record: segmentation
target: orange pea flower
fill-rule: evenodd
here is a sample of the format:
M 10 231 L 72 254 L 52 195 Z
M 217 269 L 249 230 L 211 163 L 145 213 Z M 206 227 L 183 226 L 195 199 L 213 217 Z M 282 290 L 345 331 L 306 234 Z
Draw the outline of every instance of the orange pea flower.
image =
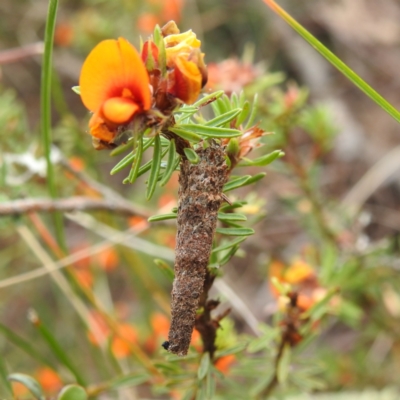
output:
M 80 91 L 83 104 L 93 113 L 89 123 L 89 128 L 95 148 L 99 149 L 114 147 L 122 140 L 122 131 L 127 131 L 129 126 L 133 126 L 133 120 L 139 122 L 139 126 L 153 126 L 164 123 L 165 119 L 160 114 L 167 116 L 181 103 L 190 104 L 195 102 L 207 80 L 207 71 L 204 62 L 204 55 L 200 50 L 201 43 L 191 30 L 181 33 L 173 20 L 161 29 L 163 43 L 157 38 L 157 47 L 152 37 L 144 43 L 141 54 L 124 38 L 101 41 L 89 54 L 83 65 L 80 77 Z M 151 107 L 158 112 L 151 112 Z
M 170 21 L 163 29 L 166 52 L 166 59 L 168 70 L 168 92 L 182 101 L 187 104 L 191 104 L 195 102 L 207 80 L 207 74 L 206 67 L 204 63 L 204 55 L 200 50 L 201 42 L 191 30 L 181 34 L 174 21 Z
M 133 46 L 123 37 L 117 40 L 105 40 L 101 42 L 93 49 L 84 62 L 80 77 L 80 88 L 82 101 L 87 108 L 94 113 L 89 123 L 90 133 L 98 142 L 112 143 L 117 134 L 118 127 L 130 123 L 135 115 L 151 108 L 151 95 L 148 74 L 139 54 Z

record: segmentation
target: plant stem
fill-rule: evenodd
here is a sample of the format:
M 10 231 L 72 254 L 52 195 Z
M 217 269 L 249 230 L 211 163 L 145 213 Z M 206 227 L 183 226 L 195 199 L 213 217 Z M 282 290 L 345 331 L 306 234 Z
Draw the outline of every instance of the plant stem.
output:
M 44 47 L 44 51 L 42 60 L 41 83 L 41 124 L 42 138 L 47 166 L 47 183 L 49 192 L 52 198 L 57 198 L 57 193 L 56 183 L 53 166 L 51 159 L 51 146 L 52 142 L 51 131 L 51 95 L 52 73 L 52 58 L 54 34 L 58 4 L 58 0 L 50 0 L 49 3 L 45 30 Z M 54 216 L 55 231 L 58 243 L 65 251 L 65 238 L 64 234 L 62 214 L 56 212 Z
M 180 355 L 186 355 L 189 347 L 195 322 L 196 314 L 204 287 L 204 282 L 211 251 L 213 239 L 217 222 L 217 213 L 223 200 L 222 189 L 228 178 L 228 168 L 225 161 L 225 155 L 223 147 L 215 142 L 211 142 L 207 148 L 200 148 L 196 151 L 200 159 L 198 164 L 192 164 L 187 160 L 183 159 L 181 163 L 179 182 L 179 202 L 177 223 L 178 227 L 175 266 L 175 279 L 173 284 L 171 308 L 172 318 L 169 334 L 169 352 Z

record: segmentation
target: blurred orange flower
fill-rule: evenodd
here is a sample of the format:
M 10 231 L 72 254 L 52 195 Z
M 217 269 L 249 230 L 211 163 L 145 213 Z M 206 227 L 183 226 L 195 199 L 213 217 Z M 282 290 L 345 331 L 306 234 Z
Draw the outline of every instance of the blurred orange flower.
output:
M 114 336 L 112 340 L 111 349 L 113 353 L 116 358 L 124 358 L 131 354 L 131 350 L 128 342 L 138 342 L 138 335 L 136 329 L 132 325 L 128 324 L 120 324 L 118 330 L 118 335 Z
M 64 47 L 67 47 L 71 45 L 74 36 L 74 32 L 72 27 L 70 23 L 64 22 L 60 22 L 62 23 L 57 24 L 56 29 L 55 27 L 54 41 L 56 45 Z
M 86 269 L 85 270 L 81 269 L 76 269 L 74 272 L 76 278 L 80 284 L 81 285 L 84 287 L 91 288 L 93 285 L 93 279 L 94 281 L 93 275 L 91 271 Z
M 14 395 L 17 400 L 21 397 L 19 396 L 24 396 L 28 394 L 29 392 L 27 388 L 21 383 L 13 381 L 12 383 L 11 381 L 13 395 Z
M 300 310 L 305 311 L 312 307 L 316 303 L 323 298 L 326 293 L 326 289 L 321 287 L 318 278 L 314 269 L 307 263 L 304 260 L 297 258 L 287 267 L 281 262 L 276 260 L 271 263 L 269 267 L 269 274 L 270 278 L 275 277 L 279 282 L 289 284 L 296 293 L 296 305 Z M 278 299 L 281 295 L 278 290 L 274 285 L 270 284 L 270 290 Z
M 89 340 L 93 345 L 97 346 L 101 346 L 107 339 L 110 332 L 108 327 L 100 313 L 94 310 L 90 312 L 88 324 L 89 326 L 89 331 L 87 332 L 87 336 Z M 98 336 L 94 335 L 93 328 L 94 323 L 99 329 Z
M 131 354 L 129 343 L 137 343 L 139 336 L 135 327 L 127 323 L 118 323 L 118 330 L 116 334 L 113 333 L 104 320 L 101 314 L 96 311 L 92 311 L 90 316 L 88 338 L 91 343 L 96 346 L 100 346 L 104 344 L 109 337 L 111 340 L 111 350 L 116 358 L 124 358 Z M 90 327 L 94 322 L 97 323 L 98 328 L 100 328 L 100 337 L 97 339 Z
M 108 143 L 112 142 L 117 133 L 118 126 L 128 124 L 135 115 L 149 109 L 151 105 L 151 96 L 149 84 L 149 77 L 141 58 L 135 48 L 124 37 L 117 40 L 105 40 L 101 42 L 93 49 L 84 62 L 80 77 L 80 88 L 82 100 L 87 109 L 94 113 L 89 123 L 90 132 L 92 136 L 100 141 Z
M 232 365 L 236 360 L 236 359 L 235 355 L 231 355 L 224 356 L 217 359 L 215 363 L 215 368 L 217 369 L 224 374 L 227 374 L 229 371 Z
M 117 252 L 114 247 L 109 247 L 100 252 L 95 255 L 95 261 L 104 271 L 109 272 L 117 268 L 117 267 L 119 263 L 119 257 Z
M 151 33 L 153 30 L 155 25 L 160 24 L 160 20 L 158 16 L 152 13 L 144 13 L 139 16 L 139 17 L 137 21 L 137 26 L 140 31 L 147 34 Z
M 146 347 L 149 352 L 154 352 L 157 348 L 161 347 L 161 343 L 165 341 L 168 337 L 169 330 L 170 326 L 170 319 L 164 314 L 157 312 L 151 315 L 150 322 L 152 329 L 152 334 L 146 342 Z M 199 352 L 201 348 L 201 337 L 199 332 L 194 329 L 192 335 L 191 341 L 191 345 L 195 347 Z
M 260 69 L 249 63 L 244 63 L 236 58 L 231 58 L 217 64 L 215 63 L 208 64 L 208 76 L 207 89 L 212 90 L 210 91 L 221 89 L 228 95 L 234 92 L 238 93 L 244 88 L 256 80 L 263 73 Z
M 139 216 L 133 216 L 128 219 L 128 225 L 132 228 L 134 228 L 138 230 L 142 230 L 146 229 L 149 225 L 148 221 L 144 218 Z
M 59 375 L 52 369 L 47 367 L 43 367 L 38 370 L 35 375 L 38 381 L 42 387 L 45 393 L 49 394 L 53 394 L 59 391 L 63 385 L 63 383 Z

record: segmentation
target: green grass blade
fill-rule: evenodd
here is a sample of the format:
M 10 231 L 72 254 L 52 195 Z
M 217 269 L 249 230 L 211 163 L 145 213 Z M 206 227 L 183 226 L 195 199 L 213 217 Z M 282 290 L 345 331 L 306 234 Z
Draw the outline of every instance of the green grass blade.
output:
M 42 60 L 41 81 L 41 122 L 42 140 L 47 167 L 47 184 L 50 195 L 53 198 L 58 197 L 56 182 L 56 178 L 54 172 L 53 164 L 51 160 L 51 147 L 52 143 L 51 126 L 51 107 L 52 85 L 52 59 L 54 35 L 58 4 L 58 0 L 50 0 L 49 3 L 45 30 L 44 45 L 44 51 Z M 66 248 L 65 243 L 62 214 L 56 211 L 53 216 L 57 240 L 60 246 L 64 249 Z
M 52 368 L 52 369 L 56 369 L 55 363 L 48 359 L 44 357 L 27 341 L 18 335 L 10 329 L 4 325 L 0 323 L 0 332 L 12 343 L 16 346 L 34 359 Z
M 161 140 L 159 135 L 158 134 L 155 138 L 154 150 L 152 162 L 150 176 L 148 181 L 146 197 L 149 201 L 155 190 L 155 189 L 158 179 L 160 169 L 161 159 Z
M 335 55 L 329 50 L 301 25 L 284 10 L 273 0 L 263 0 L 268 6 L 286 22 L 301 36 L 336 68 L 354 84 L 398 122 L 400 122 L 400 112 L 395 108 L 385 99 L 369 85 L 357 74 Z
M 61 344 L 57 340 L 52 333 L 43 323 L 37 316 L 35 313 L 30 315 L 30 319 L 35 328 L 36 328 L 48 345 L 52 351 L 52 352 L 59 360 L 75 377 L 78 383 L 86 387 L 85 381 L 75 366 L 71 361 L 64 350 Z
M 0 357 L 0 380 L 2 381 L 5 388 L 7 392 L 6 394 L 10 399 L 12 396 L 12 387 L 9 380 L 8 379 L 8 375 L 7 368 L 5 364 L 5 359 L 2 357 Z

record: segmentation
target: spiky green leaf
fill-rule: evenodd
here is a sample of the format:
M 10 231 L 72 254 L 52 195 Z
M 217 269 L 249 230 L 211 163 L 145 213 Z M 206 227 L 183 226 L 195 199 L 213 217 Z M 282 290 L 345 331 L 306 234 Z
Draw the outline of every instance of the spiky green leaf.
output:
M 213 254 L 226 250 L 227 250 L 239 244 L 245 240 L 246 240 L 246 236 L 242 237 L 240 237 L 230 242 L 228 242 L 219 246 L 214 248 L 212 251 Z
M 227 128 L 221 128 L 201 125 L 195 124 L 183 124 L 178 127 L 186 132 L 190 132 L 197 135 L 200 135 L 212 138 L 228 138 L 241 136 L 242 132 L 240 130 Z
M 237 108 L 218 116 L 210 120 L 205 123 L 205 126 L 218 127 L 220 127 L 230 122 L 236 118 L 242 111 L 242 109 L 241 108 Z
M 249 175 L 244 175 L 246 176 L 235 177 L 237 178 L 232 178 L 229 182 L 224 185 L 223 191 L 226 192 L 233 190 L 242 186 L 245 186 L 247 181 L 252 177 Z
M 160 169 L 161 157 L 161 140 L 159 135 L 158 134 L 155 138 L 153 157 L 150 174 L 147 186 L 147 190 L 146 197 L 148 201 L 152 196 L 154 192 L 157 182 L 159 174 Z
M 136 156 L 134 159 L 132 166 L 128 175 L 128 180 L 130 184 L 134 183 L 138 176 L 138 172 L 140 171 L 140 165 L 142 160 L 143 152 L 144 154 L 143 143 L 143 138 L 141 137 L 136 140 Z
M 148 149 L 152 144 L 154 140 L 154 136 L 153 138 L 147 139 L 148 140 L 142 139 L 142 144 L 138 143 L 141 141 L 140 139 L 137 141 L 136 148 L 134 151 L 129 154 L 116 164 L 110 172 L 111 175 L 113 175 L 120 171 L 132 163 L 136 158 L 138 154 L 142 153 Z M 128 145 L 132 146 L 132 142 L 130 142 L 126 145 Z M 142 149 L 138 148 L 142 145 Z
M 217 228 L 216 231 L 218 233 L 230 236 L 247 236 L 252 235 L 254 234 L 254 230 L 250 228 Z
M 198 370 L 198 379 L 200 380 L 204 379 L 204 378 L 208 372 L 211 365 L 210 358 L 210 354 L 207 352 L 202 355 L 202 356 Z
M 201 136 L 200 136 L 192 131 L 187 130 L 182 128 L 182 125 L 179 125 L 179 127 L 173 127 L 169 128 L 170 131 L 174 133 L 180 137 L 189 141 L 196 142 L 198 142 L 202 140 Z
M 242 167 L 253 166 L 265 166 L 271 163 L 278 158 L 282 157 L 286 154 L 280 150 L 276 150 L 268 154 L 252 160 L 246 158 L 241 160 L 238 166 Z
M 169 144 L 167 165 L 160 183 L 161 186 L 164 186 L 169 180 L 171 176 L 175 169 L 176 162 L 175 160 L 176 154 L 176 150 L 175 139 L 171 139 Z
M 218 214 L 218 218 L 219 220 L 224 222 L 227 221 L 246 221 L 247 219 L 247 217 L 245 215 L 237 213 L 225 213 L 219 212 Z
M 162 221 L 164 220 L 175 219 L 177 218 L 177 214 L 175 213 L 168 213 L 170 214 L 165 214 L 155 215 L 148 218 L 148 221 L 151 222 Z
M 205 96 L 200 99 L 191 106 L 195 107 L 199 107 L 209 103 L 210 102 L 214 102 L 221 97 L 224 93 L 224 91 L 222 90 L 220 90 Z

